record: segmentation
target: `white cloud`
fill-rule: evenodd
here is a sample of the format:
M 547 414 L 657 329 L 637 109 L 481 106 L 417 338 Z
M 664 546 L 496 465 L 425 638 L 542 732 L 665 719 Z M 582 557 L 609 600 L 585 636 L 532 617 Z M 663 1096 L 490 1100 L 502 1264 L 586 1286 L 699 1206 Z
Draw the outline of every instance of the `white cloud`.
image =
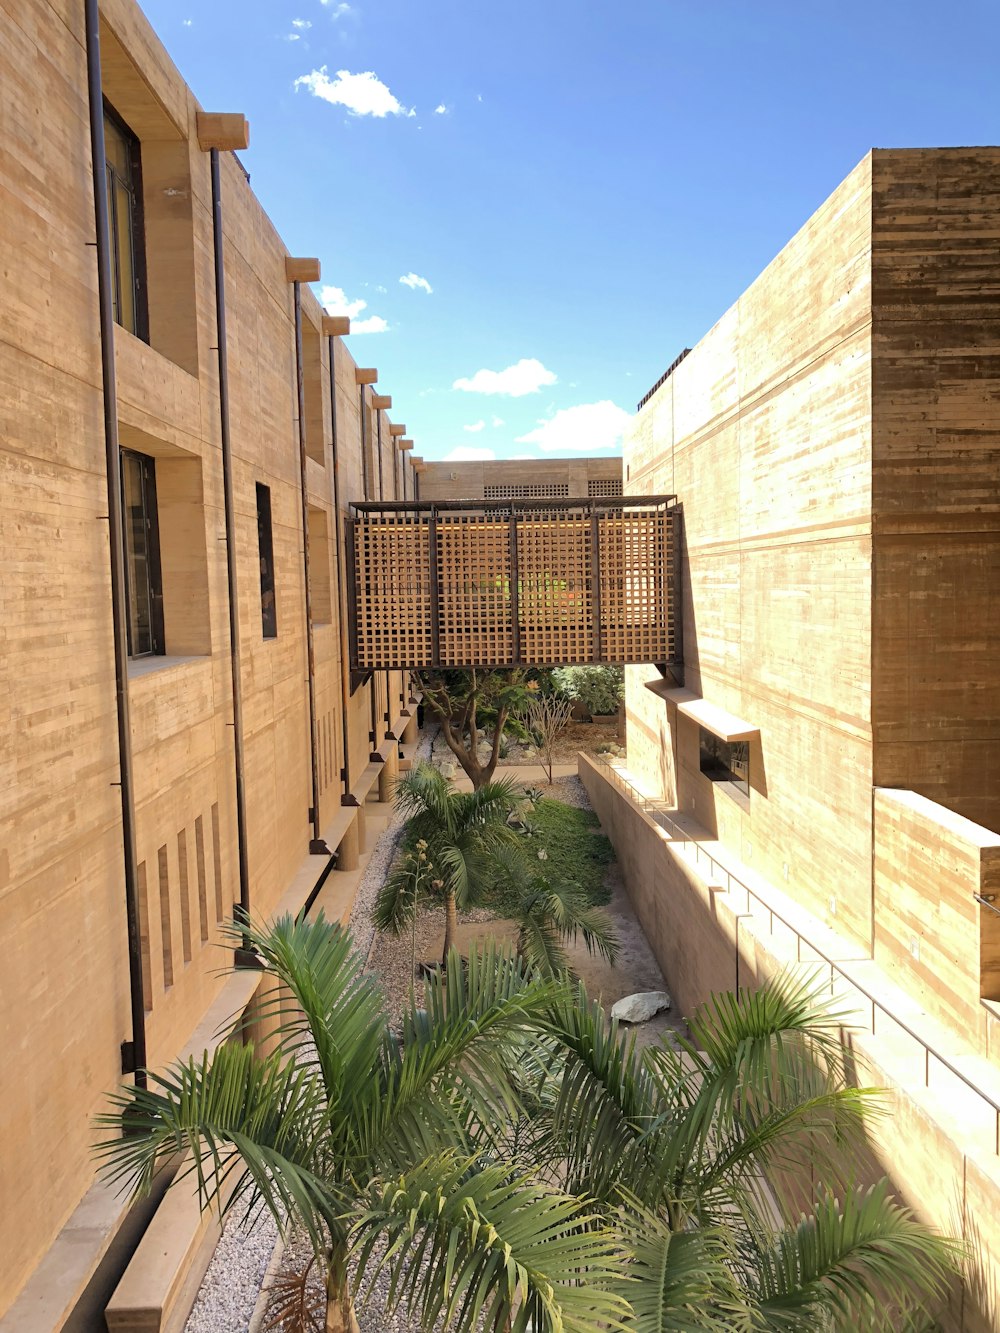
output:
M 379 333 L 387 331 L 389 327 L 385 319 L 376 315 L 370 315 L 359 321 L 356 317 L 367 308 L 367 302 L 361 299 L 350 300 L 342 288 L 330 285 L 321 286 L 320 301 L 330 315 L 347 315 L 352 321 L 351 333 Z
M 412 290 L 422 289 L 429 295 L 433 293 L 433 289 L 427 279 L 418 275 L 412 271 L 400 277 L 399 282 Z
M 342 0 L 320 0 L 324 7 L 330 9 L 332 18 L 336 20 L 354 12 L 352 6 Z
M 558 411 L 550 418 L 540 422 L 535 429 L 517 438 L 517 443 L 534 444 L 544 450 L 573 450 L 581 453 L 596 449 L 612 449 L 620 445 L 623 432 L 631 420 L 631 415 L 608 399 L 596 403 L 579 405 Z
M 387 288 L 383 285 L 379 284 L 375 286 L 375 291 L 380 294 L 387 294 Z
M 448 462 L 453 461 L 493 461 L 496 456 L 492 448 L 460 446 L 451 450 L 442 461 Z
M 480 420 L 474 423 L 464 425 L 463 430 L 469 433 L 479 433 L 484 429 L 486 424 L 484 420 Z
M 505 425 L 504 420 L 494 414 L 491 421 L 492 428 L 499 428 Z
M 363 310 L 367 307 L 367 302 L 361 299 L 352 301 L 348 299 L 344 290 L 338 287 L 330 285 L 322 285 L 320 295 L 320 302 L 325 308 L 328 314 L 335 315 L 346 315 L 353 319 Z
M 193 27 L 193 20 L 189 18 L 182 20 L 182 25 L 188 28 Z
M 286 35 L 285 40 L 292 42 L 296 42 L 301 39 L 301 35 L 298 33 L 291 33 Z
M 557 377 L 538 360 L 522 358 L 519 362 L 501 371 L 481 369 L 470 378 L 462 378 L 455 380 L 452 387 L 460 391 L 486 394 L 494 394 L 518 397 L 537 392 L 543 387 L 557 383 Z
M 444 103 L 440 103 L 434 110 L 433 114 L 438 115 L 443 115 L 448 113 L 448 107 Z
M 291 20 L 293 28 L 301 30 L 307 30 L 311 28 L 312 24 L 310 20 L 299 18 L 295 18 Z
M 354 74 L 346 70 L 337 70 L 335 78 L 331 79 L 325 65 L 295 80 L 294 88 L 304 87 L 314 96 L 335 105 L 343 106 L 353 116 L 371 116 L 382 118 L 391 115 L 413 117 L 416 112 L 403 106 L 384 83 L 371 71 Z

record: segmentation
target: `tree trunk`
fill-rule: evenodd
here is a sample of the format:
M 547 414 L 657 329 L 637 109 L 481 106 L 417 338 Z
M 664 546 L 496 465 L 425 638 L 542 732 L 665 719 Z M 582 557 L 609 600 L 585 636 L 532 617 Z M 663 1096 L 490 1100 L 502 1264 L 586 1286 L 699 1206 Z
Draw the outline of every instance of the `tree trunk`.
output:
M 445 932 L 442 956 L 442 965 L 446 966 L 450 950 L 454 946 L 457 930 L 457 912 L 456 901 L 453 893 L 449 891 L 446 898 L 446 917 Z
M 331 1261 L 331 1269 L 328 1282 L 326 1333 L 360 1333 L 359 1325 L 354 1312 L 348 1279 L 346 1257 L 346 1249 L 335 1248 Z

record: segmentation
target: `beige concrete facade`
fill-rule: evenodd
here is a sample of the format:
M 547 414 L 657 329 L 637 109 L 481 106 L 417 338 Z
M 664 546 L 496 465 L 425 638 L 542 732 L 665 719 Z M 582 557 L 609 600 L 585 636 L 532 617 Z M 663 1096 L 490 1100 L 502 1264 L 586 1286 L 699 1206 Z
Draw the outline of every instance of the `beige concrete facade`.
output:
M 417 476 L 417 494 L 408 496 L 424 501 L 452 499 L 567 498 L 605 497 L 622 494 L 623 463 L 620 457 L 599 457 L 552 459 L 461 461 L 426 461 L 417 456 L 412 460 Z
M 123 1206 L 94 1184 L 92 1117 L 121 1078 L 121 1043 L 131 1037 L 108 535 L 108 503 L 83 3 L 38 2 L 0 8 L 4 297 L 0 319 L 0 521 L 6 562 L 0 588 L 0 894 L 0 1046 L 4 1054 L 0 1151 L 0 1327 L 59 1329 L 112 1239 Z M 114 348 L 121 444 L 155 461 L 164 652 L 130 662 L 129 682 L 148 1063 L 155 1068 L 197 1043 L 252 993 L 256 978 L 225 982 L 218 930 L 239 898 L 227 582 L 209 155 L 198 145 L 196 102 L 132 0 L 108 0 L 100 6 L 103 94 L 141 143 L 149 342 L 116 326 Z M 343 839 L 365 846 L 356 824 L 409 719 L 408 681 L 383 673 L 345 694 L 338 526 L 352 499 L 399 496 L 413 473 L 343 340 L 324 334 L 322 311 L 307 286 L 301 290 L 315 693 L 315 739 L 309 717 L 293 286 L 286 271 L 287 251 L 256 200 L 238 160 L 224 151 L 221 166 L 243 712 L 250 904 L 255 916 L 301 906 L 331 857 L 311 854 L 312 744 L 317 754 L 319 830 L 332 852 Z M 257 485 L 270 491 L 277 634 L 263 635 Z M 342 510 L 334 508 L 335 445 Z
M 995 1100 L 1000 1104 L 998 990 L 1000 838 L 1000 633 L 996 599 L 1000 581 L 1000 331 L 994 262 L 1000 231 L 1000 148 L 871 152 L 641 408 L 624 451 L 627 492 L 676 492 L 683 507 L 683 672 L 665 678 L 651 667 L 627 668 L 628 776 L 647 804 L 593 770 L 587 782 L 615 843 L 645 928 L 685 1011 L 716 989 L 752 982 L 790 958 L 833 957 L 857 974 L 918 1036 L 907 1037 L 879 1010 L 875 1037 L 860 1042 L 900 1097 L 880 1150 L 908 1199 L 945 1227 L 974 1235 L 966 1213 L 969 1172 L 989 1199 L 988 1225 L 980 1210 L 981 1274 L 995 1282 L 992 1256 L 1000 1239 Z M 746 786 L 719 780 L 704 752 L 707 740 L 748 744 Z M 970 1287 L 952 1310 L 950 1328 L 1000 1327 Z M 962 1084 L 921 1041 L 970 1075 Z M 761 903 L 772 905 L 800 936 L 774 919 Z M 870 1001 L 851 993 L 863 1016 Z

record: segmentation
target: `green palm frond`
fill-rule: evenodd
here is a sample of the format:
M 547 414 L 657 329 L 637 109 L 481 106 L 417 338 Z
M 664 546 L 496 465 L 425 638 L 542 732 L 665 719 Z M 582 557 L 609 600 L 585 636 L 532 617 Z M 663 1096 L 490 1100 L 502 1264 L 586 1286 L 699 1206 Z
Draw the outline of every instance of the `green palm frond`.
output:
M 680 1232 L 673 1231 L 663 1217 L 640 1207 L 632 1200 L 623 1213 L 620 1229 L 631 1256 L 617 1288 L 630 1303 L 633 1312 L 627 1327 L 637 1333 L 750 1333 L 753 1325 L 750 1305 L 738 1287 L 733 1269 L 733 1246 L 725 1228 L 703 1228 Z
M 384 931 L 397 936 L 410 924 L 419 905 L 419 881 L 412 868 L 403 863 L 394 868 L 378 892 L 372 912 L 372 920 L 376 930 Z
M 294 1217 L 305 1229 L 321 1254 L 327 1230 L 335 1224 L 338 1205 L 322 1173 L 327 1107 L 322 1084 L 311 1070 L 283 1061 L 278 1053 L 261 1061 L 252 1048 L 231 1042 L 218 1048 L 212 1061 L 177 1063 L 167 1075 L 150 1075 L 153 1087 L 124 1089 L 111 1099 L 117 1110 L 100 1116 L 97 1124 L 111 1132 L 95 1148 L 105 1179 L 139 1194 L 148 1193 L 155 1173 L 169 1155 L 188 1150 L 192 1164 L 182 1174 L 196 1176 L 200 1205 L 225 1212 L 239 1204 L 249 1213 L 265 1206 L 281 1229 Z M 231 1200 L 223 1203 L 229 1184 L 236 1184 Z
M 398 1178 L 378 1186 L 352 1232 L 354 1250 L 367 1290 L 383 1270 L 389 1274 L 389 1309 L 402 1304 L 419 1313 L 422 1327 L 433 1327 L 441 1319 L 453 1333 L 464 1333 L 480 1326 L 523 1333 L 602 1333 L 621 1328 L 629 1307 L 621 1295 L 609 1290 L 622 1260 L 619 1244 L 597 1215 L 578 1200 L 501 1166 L 477 1169 L 476 1160 L 445 1154 L 426 1160 Z
M 383 995 L 374 979 L 364 972 L 364 958 L 355 948 L 350 933 L 338 923 L 326 921 L 322 911 L 314 921 L 283 916 L 267 928 L 253 923 L 242 927 L 281 985 L 261 999 L 254 1016 L 276 1034 L 280 1052 L 306 1062 L 315 1061 L 321 1071 L 331 1108 L 347 1109 L 360 1090 L 370 1083 L 381 1060 L 387 1035 Z M 295 999 L 292 1006 L 282 988 Z
M 404 1020 L 402 1045 L 363 1104 L 355 1105 L 351 1156 L 356 1162 L 393 1168 L 440 1149 L 444 1143 L 469 1145 L 469 1123 L 489 1124 L 517 1113 L 518 1103 L 513 1076 L 518 1068 L 520 1049 L 537 1037 L 538 1027 L 560 990 L 558 983 L 528 976 L 520 963 L 492 944 L 463 960 L 453 951 L 446 969 L 427 980 L 423 1010 L 411 1010 Z
M 772 1247 L 758 1248 L 748 1269 L 749 1281 L 756 1286 L 764 1326 L 771 1329 L 814 1329 L 829 1319 L 831 1327 L 894 1331 L 916 1312 L 941 1299 L 957 1265 L 959 1247 L 929 1230 L 890 1198 L 888 1183 L 884 1180 L 863 1194 L 853 1192 L 842 1204 L 828 1194 L 796 1229 L 780 1234 Z

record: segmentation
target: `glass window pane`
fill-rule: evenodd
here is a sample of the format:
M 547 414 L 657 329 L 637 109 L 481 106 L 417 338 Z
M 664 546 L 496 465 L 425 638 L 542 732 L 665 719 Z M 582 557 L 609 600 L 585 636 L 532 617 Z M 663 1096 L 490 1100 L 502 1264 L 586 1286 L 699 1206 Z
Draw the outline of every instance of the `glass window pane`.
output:
M 130 332 L 137 333 L 136 319 L 133 220 L 133 203 L 131 195 L 121 184 L 116 182 L 115 196 L 117 251 L 117 281 L 120 303 L 117 321 Z
M 129 651 L 132 656 L 148 655 L 154 651 L 148 514 L 145 499 L 143 460 L 135 455 L 125 453 L 123 457 L 123 502 L 128 591 L 128 607 Z

